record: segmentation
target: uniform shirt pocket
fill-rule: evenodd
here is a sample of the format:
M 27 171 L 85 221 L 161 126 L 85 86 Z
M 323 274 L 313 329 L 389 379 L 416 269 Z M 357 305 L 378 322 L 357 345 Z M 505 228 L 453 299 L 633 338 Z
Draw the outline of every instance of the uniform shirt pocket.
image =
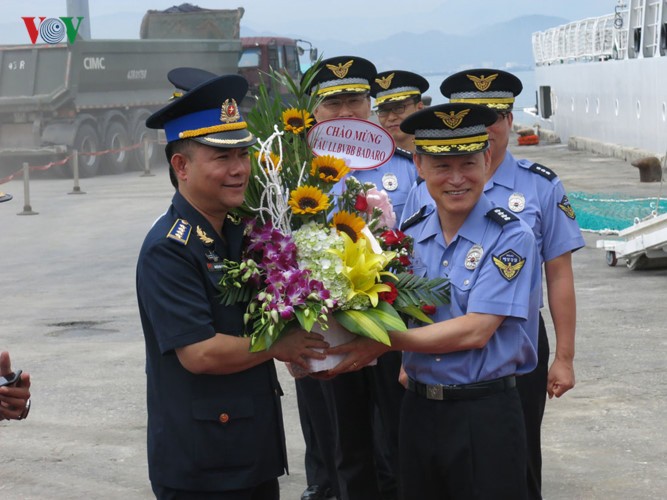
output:
M 195 421 L 193 432 L 195 451 L 195 460 L 198 466 L 203 469 L 250 466 L 254 461 L 257 451 L 256 434 L 253 430 L 255 411 L 251 397 L 242 397 L 233 399 L 209 400 L 197 400 L 192 403 L 192 415 Z

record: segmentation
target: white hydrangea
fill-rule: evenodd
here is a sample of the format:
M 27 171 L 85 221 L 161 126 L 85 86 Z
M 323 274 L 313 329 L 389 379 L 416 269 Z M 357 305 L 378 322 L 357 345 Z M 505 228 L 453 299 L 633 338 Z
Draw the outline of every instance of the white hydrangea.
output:
M 336 255 L 327 251 L 331 249 L 343 250 L 344 246 L 343 241 L 333 228 L 325 228 L 314 222 L 308 222 L 292 234 L 297 248 L 297 259 L 300 269 L 310 269 L 312 278 L 322 282 L 325 288 L 329 290 L 332 299 L 336 301 L 339 308 L 346 303 L 346 298 L 350 290 L 350 284 L 347 278 L 342 274 L 343 268 L 343 261 Z

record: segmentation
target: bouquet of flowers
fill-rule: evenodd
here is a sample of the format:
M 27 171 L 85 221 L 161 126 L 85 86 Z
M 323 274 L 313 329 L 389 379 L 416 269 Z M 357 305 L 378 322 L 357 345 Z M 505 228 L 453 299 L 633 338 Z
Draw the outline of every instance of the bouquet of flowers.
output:
M 314 156 L 307 144 L 306 132 L 313 123 L 311 113 L 318 102 L 306 92 L 315 73 L 306 74 L 301 84 L 282 74 L 271 73 L 272 81 L 289 88 L 292 105 L 286 108 L 283 100 L 271 94 L 262 83 L 258 102 L 247 118 L 250 127 L 259 138 L 259 148 L 253 159 L 251 179 L 242 213 L 250 217 L 245 235 L 247 239 L 241 262 L 224 261 L 224 277 L 220 282 L 223 303 L 248 303 L 245 318 L 251 337 L 251 351 L 267 349 L 293 321 L 309 332 L 315 327 L 325 332 L 333 318 L 350 332 L 390 345 L 389 331 L 406 329 L 405 319 L 410 318 L 425 322 L 432 322 L 422 308 L 447 303 L 449 299 L 449 284 L 443 279 L 430 280 L 407 273 L 412 243 L 406 235 L 393 229 L 395 218 L 387 193 L 372 184 L 363 184 L 351 175 L 346 177 L 350 170 L 343 160 L 332 156 Z M 332 189 L 337 182 L 345 182 L 345 188 L 340 196 L 334 197 Z

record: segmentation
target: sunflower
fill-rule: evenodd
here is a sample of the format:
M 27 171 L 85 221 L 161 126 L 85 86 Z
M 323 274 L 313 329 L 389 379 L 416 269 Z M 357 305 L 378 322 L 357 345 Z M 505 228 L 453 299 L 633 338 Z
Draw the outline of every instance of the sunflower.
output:
M 349 236 L 353 243 L 357 242 L 359 238 L 363 236 L 361 232 L 366 225 L 363 219 L 346 211 L 340 211 L 333 216 L 332 222 L 332 226 L 335 227 L 338 232 L 344 233 Z
M 319 188 L 311 186 L 300 186 L 291 192 L 290 198 L 288 203 L 292 210 L 296 214 L 315 214 L 321 211 L 326 210 L 329 206 L 329 199 L 327 195 L 322 192 Z
M 299 134 L 313 125 L 314 120 L 308 111 L 304 110 L 298 110 L 295 108 L 288 108 L 282 114 L 282 118 L 284 125 L 284 130 L 295 134 Z
M 329 183 L 335 183 L 341 180 L 350 170 L 342 159 L 332 156 L 326 155 L 315 157 L 312 161 L 310 175 L 319 177 L 323 181 Z
M 268 152 L 268 158 L 266 152 L 260 156 L 260 152 L 255 150 L 254 155 L 258 163 L 265 171 L 269 169 L 267 168 L 272 165 L 272 167 L 279 171 L 281 170 L 282 166 L 280 163 L 280 157 L 272 152 Z

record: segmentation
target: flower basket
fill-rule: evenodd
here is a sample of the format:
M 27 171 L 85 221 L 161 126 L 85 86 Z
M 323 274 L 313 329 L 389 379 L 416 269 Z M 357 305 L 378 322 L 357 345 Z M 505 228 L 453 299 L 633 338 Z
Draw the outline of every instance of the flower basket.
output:
M 322 329 L 319 323 L 315 323 L 311 331 L 318 333 L 324 336 L 324 340 L 329 344 L 331 348 L 351 341 L 357 336 L 347 330 L 336 320 L 334 316 L 330 314 L 327 319 L 328 329 Z M 334 368 L 344 359 L 345 355 L 341 354 L 330 354 L 324 360 L 310 359 L 308 360 L 309 368 L 306 373 L 312 373 L 324 371 Z M 376 365 L 378 361 L 374 360 L 368 366 Z M 321 349 L 314 349 L 321 352 Z

